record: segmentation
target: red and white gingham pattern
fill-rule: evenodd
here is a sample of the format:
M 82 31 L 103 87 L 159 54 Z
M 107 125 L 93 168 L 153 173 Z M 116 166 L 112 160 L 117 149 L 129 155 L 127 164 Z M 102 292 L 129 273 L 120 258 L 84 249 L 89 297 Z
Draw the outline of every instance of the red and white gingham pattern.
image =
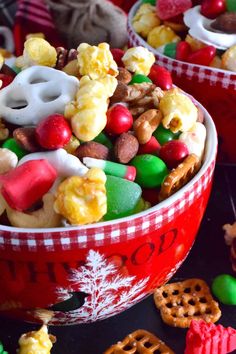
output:
M 215 68 L 207 67 L 202 66 L 179 61 L 176 60 L 163 55 L 150 46 L 147 42 L 134 31 L 132 24 L 132 19 L 137 10 L 141 4 L 141 0 L 134 5 L 129 13 L 128 18 L 128 34 L 129 42 L 130 46 L 141 46 L 145 47 L 155 55 L 156 61 L 157 64 L 163 66 L 171 72 L 181 77 L 183 75 L 189 78 L 193 78 L 199 82 L 207 81 L 211 86 L 217 85 L 216 83 L 225 89 L 231 89 L 236 90 L 236 74 L 231 73 L 230 71 L 220 70 Z
M 194 183 L 190 182 L 189 187 L 178 199 L 166 204 L 161 208 L 157 210 L 151 210 L 142 216 L 133 217 L 126 221 L 105 223 L 102 227 L 97 224 L 91 227 L 84 227 L 70 230 L 62 229 L 58 232 L 39 232 L 35 233 L 25 232 L 15 232 L 0 230 L 0 250 L 29 251 L 36 252 L 40 250 L 51 251 L 72 250 L 76 247 L 83 248 L 91 248 L 96 246 L 109 245 L 114 243 L 123 242 L 148 233 L 153 231 L 172 221 L 192 204 L 194 200 L 200 197 L 211 181 L 215 164 L 214 156 L 211 162 L 205 172 L 198 179 L 196 175 L 196 179 Z

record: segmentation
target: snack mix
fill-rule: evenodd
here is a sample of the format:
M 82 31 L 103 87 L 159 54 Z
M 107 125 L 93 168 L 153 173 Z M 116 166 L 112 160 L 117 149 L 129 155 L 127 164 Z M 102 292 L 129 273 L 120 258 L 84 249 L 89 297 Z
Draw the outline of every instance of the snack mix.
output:
M 203 0 L 200 5 L 195 6 L 191 0 L 175 1 L 173 5 L 171 0 L 159 0 L 156 2 L 146 1 L 142 1 L 132 20 L 132 24 L 135 31 L 152 47 L 158 52 L 174 59 L 198 65 L 203 65 L 225 70 L 236 71 L 236 6 L 234 0 L 224 0 L 220 1 L 210 0 Z
M 156 65 L 154 55 L 144 47 L 134 47 L 123 52 L 119 50 L 110 50 L 108 43 L 100 43 L 97 47 L 82 42 L 77 49 L 54 48 L 44 38 L 31 37 L 26 40 L 22 56 L 18 57 L 11 69 L 1 57 L 0 122 L 0 224 L 26 228 L 45 228 L 96 223 L 135 214 L 152 206 L 151 201 L 142 199 L 142 192 L 145 188 L 159 190 L 159 201 L 164 200 L 183 186 L 200 168 L 203 158 L 206 135 L 203 112 L 184 92 L 172 86 L 171 76 L 167 70 Z

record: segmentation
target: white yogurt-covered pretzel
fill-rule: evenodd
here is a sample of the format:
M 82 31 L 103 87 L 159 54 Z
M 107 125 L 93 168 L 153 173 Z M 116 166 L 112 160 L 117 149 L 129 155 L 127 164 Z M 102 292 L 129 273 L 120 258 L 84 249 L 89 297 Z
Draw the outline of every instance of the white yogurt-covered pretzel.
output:
M 207 18 L 200 13 L 200 6 L 196 6 L 184 12 L 184 21 L 185 25 L 189 27 L 189 34 L 193 37 L 209 45 L 212 45 L 219 49 L 225 50 L 232 46 L 236 44 L 236 34 L 228 34 L 217 31 L 211 27 L 211 23 L 215 21 Z
M 12 82 L 12 83 L 0 91 L 0 115 L 8 122 L 19 125 L 35 125 L 38 123 L 44 118 L 53 113 L 64 113 L 65 106 L 69 101 L 73 100 L 78 87 L 79 81 L 77 78 L 68 75 L 61 71 L 52 68 L 41 66 L 33 66 L 19 73 Z
M 38 152 L 29 154 L 23 157 L 20 161 L 18 165 L 20 165 L 25 162 L 30 160 L 45 159 L 55 168 L 57 172 L 59 177 L 82 176 L 86 174 L 89 169 L 75 156 L 66 152 L 67 151 L 61 148 L 53 151 Z

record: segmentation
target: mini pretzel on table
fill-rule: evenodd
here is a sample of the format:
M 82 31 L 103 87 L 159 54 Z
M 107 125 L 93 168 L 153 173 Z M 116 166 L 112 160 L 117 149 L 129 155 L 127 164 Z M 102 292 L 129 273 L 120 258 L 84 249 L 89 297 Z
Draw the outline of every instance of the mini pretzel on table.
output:
M 167 198 L 173 194 L 185 185 L 196 173 L 199 169 L 201 164 L 199 158 L 194 154 L 189 154 L 184 160 L 181 164 L 180 164 L 167 175 L 162 184 L 161 189 L 159 195 L 159 201 L 161 201 Z

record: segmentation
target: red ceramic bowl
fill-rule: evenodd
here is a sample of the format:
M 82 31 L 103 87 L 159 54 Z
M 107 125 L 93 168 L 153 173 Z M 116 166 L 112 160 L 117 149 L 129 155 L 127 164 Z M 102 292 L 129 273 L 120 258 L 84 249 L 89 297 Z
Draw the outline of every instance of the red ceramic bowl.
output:
M 132 25 L 132 18 L 141 4 L 141 0 L 132 7 L 129 13 L 128 20 L 128 28 L 129 42 L 130 46 L 143 46 L 150 50 L 155 55 L 157 64 L 166 67 L 171 73 L 174 83 L 197 99 L 208 111 L 211 115 L 215 123 L 219 139 L 219 151 L 217 161 L 227 163 L 236 163 L 235 133 L 236 129 L 236 73 L 229 71 L 189 63 L 176 60 L 168 57 L 160 53 L 149 45 L 145 40 L 136 33 Z
M 49 309 L 55 312 L 50 324 L 73 324 L 91 322 L 104 319 L 127 309 L 148 295 L 157 287 L 168 281 L 180 266 L 188 254 L 192 246 L 205 210 L 210 193 L 217 149 L 217 137 L 214 124 L 209 114 L 203 109 L 205 113 L 205 122 L 207 130 L 207 140 L 204 159 L 202 167 L 190 182 L 168 199 L 145 211 L 122 219 L 85 226 L 49 229 L 22 229 L 0 225 L 0 314 L 29 321 L 36 322 L 38 317 L 36 309 Z

